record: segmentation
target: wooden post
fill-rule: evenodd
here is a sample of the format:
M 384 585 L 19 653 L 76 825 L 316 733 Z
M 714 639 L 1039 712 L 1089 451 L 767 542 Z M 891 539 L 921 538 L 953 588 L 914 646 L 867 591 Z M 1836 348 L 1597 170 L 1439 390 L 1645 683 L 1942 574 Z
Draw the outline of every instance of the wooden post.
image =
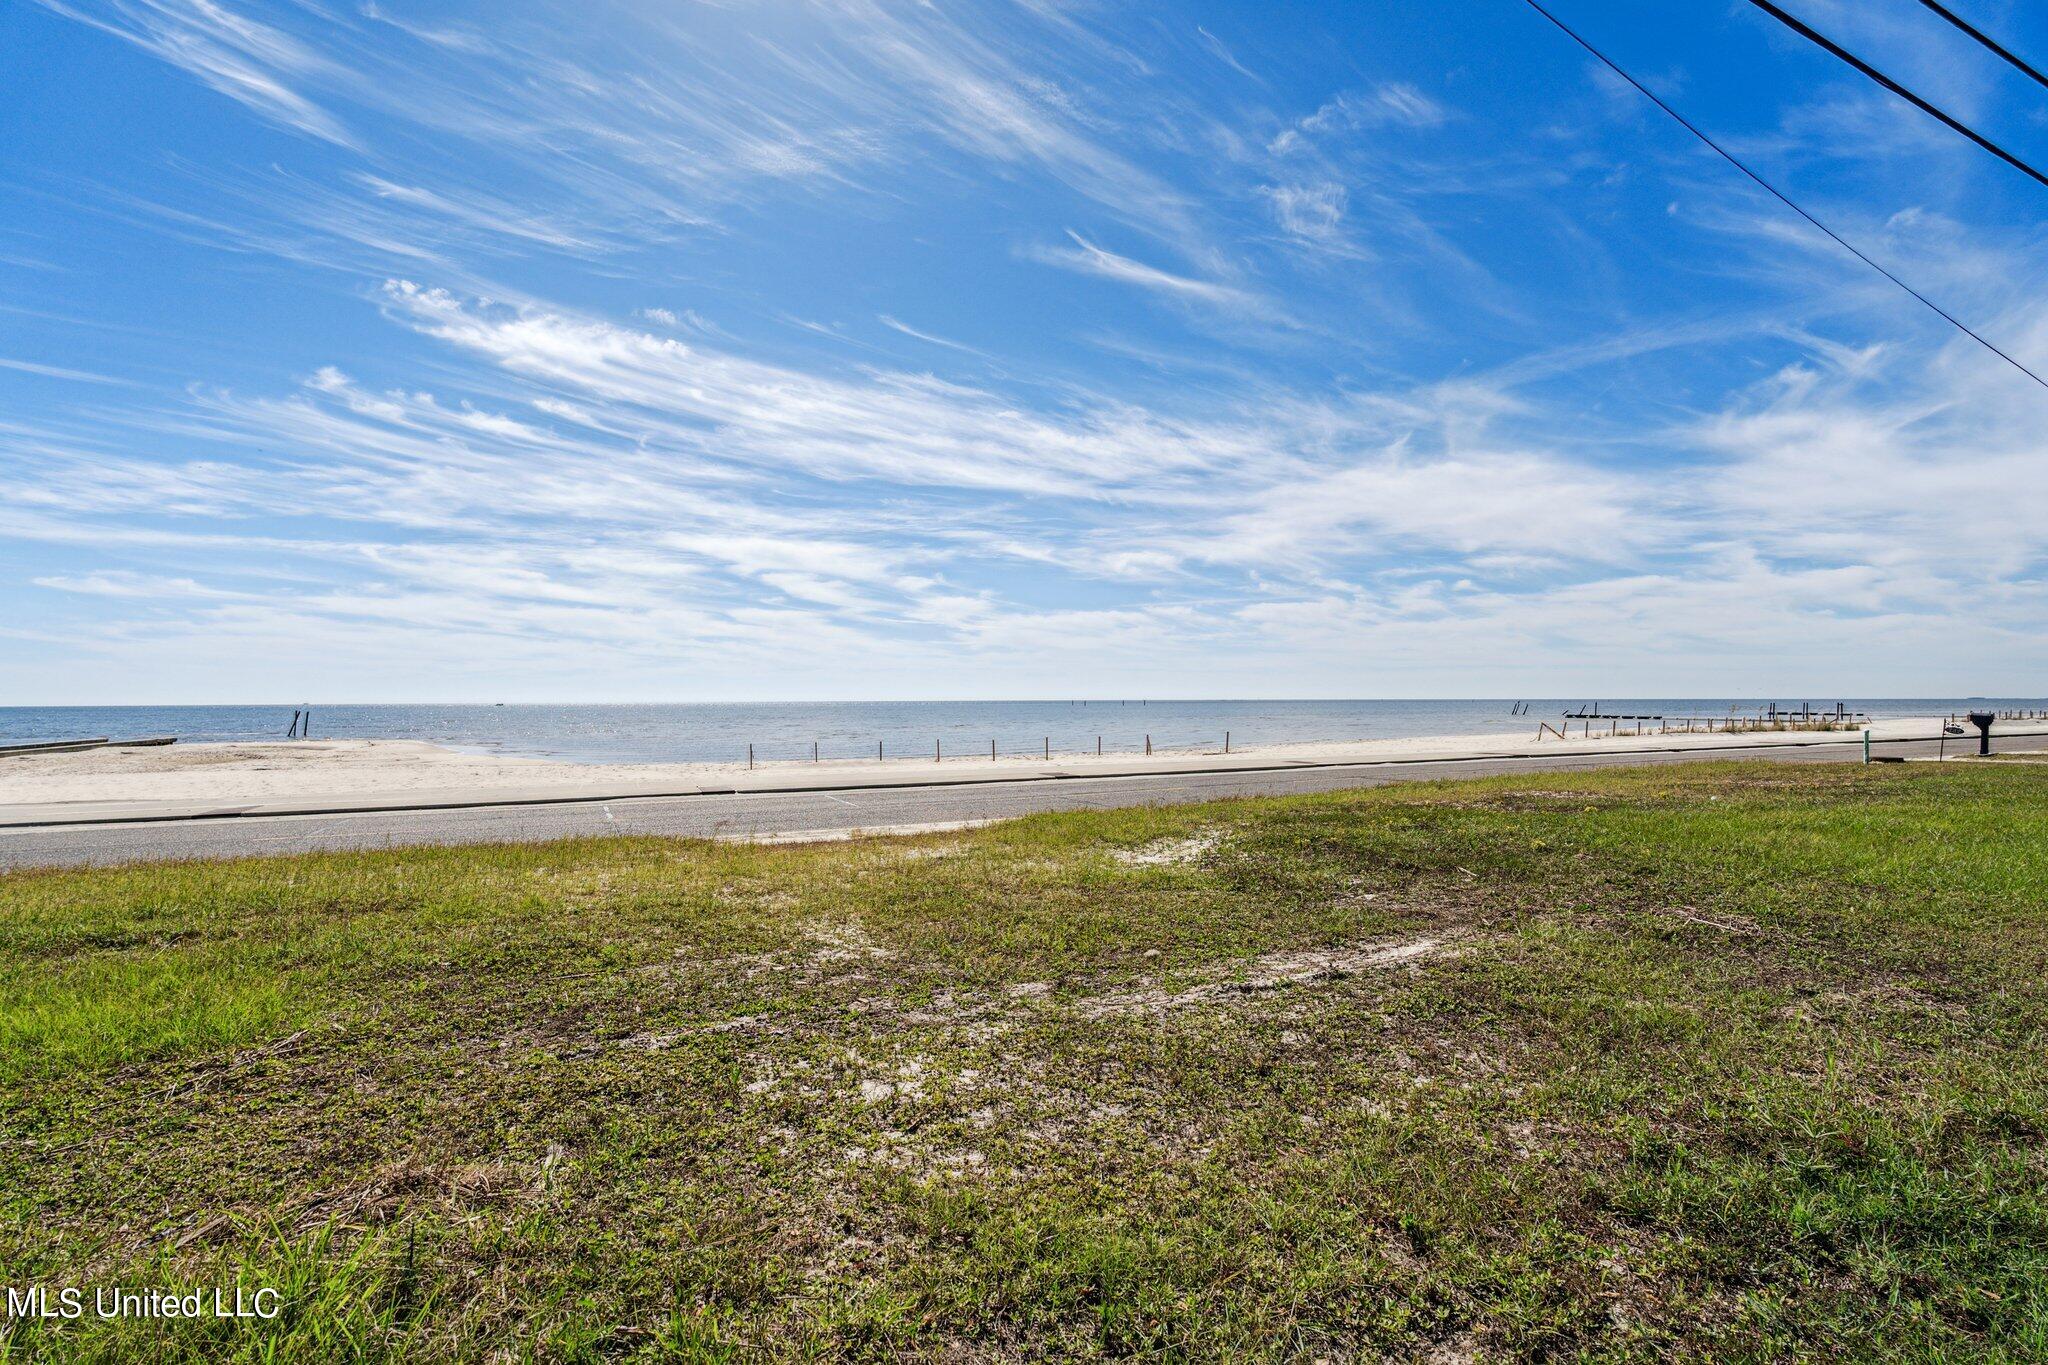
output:
M 877 749 L 877 753 L 878 761 L 882 761 L 883 757 L 883 745 L 882 741 L 878 740 Z
M 1098 735 L 1096 750 L 1097 757 L 1100 757 L 1102 753 L 1102 737 Z
M 942 761 L 941 748 L 941 741 L 935 737 L 934 746 L 934 760 L 937 764 Z
M 1226 755 L 1230 753 L 1230 732 L 1226 729 L 1224 751 Z
M 818 742 L 814 740 L 813 749 L 813 759 L 815 765 L 819 760 L 819 747 Z
M 996 741 L 991 738 L 990 745 L 991 761 L 994 762 L 997 758 Z
M 1049 761 L 1050 754 L 1049 735 L 1044 740 L 1044 758 Z
M 748 763 L 749 770 L 754 769 L 754 747 L 750 742 L 747 747 Z
M 1149 757 L 1152 753 L 1152 742 L 1148 733 L 1145 737 L 1145 754 Z

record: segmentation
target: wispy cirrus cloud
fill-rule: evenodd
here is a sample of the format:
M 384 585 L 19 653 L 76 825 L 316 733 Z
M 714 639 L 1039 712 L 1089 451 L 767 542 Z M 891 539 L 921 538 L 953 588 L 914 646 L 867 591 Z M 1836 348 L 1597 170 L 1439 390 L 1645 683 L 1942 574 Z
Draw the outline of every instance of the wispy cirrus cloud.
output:
M 694 639 L 716 638 L 752 613 L 762 593 L 881 628 L 956 629 L 979 641 L 1023 620 L 1007 592 L 961 591 L 952 576 L 1027 561 L 1140 581 L 1226 566 L 1278 576 L 1318 575 L 1357 552 L 1344 538 L 1375 529 L 1396 546 L 1528 548 L 1538 540 L 1526 523 L 1458 501 L 1429 516 L 1411 507 L 1410 485 L 1467 478 L 1469 463 L 1409 451 L 1388 433 L 1413 422 L 1386 404 L 1337 409 L 1292 398 L 1263 412 L 1170 417 L 1106 399 L 1027 409 L 1010 396 L 873 368 L 833 374 L 796 370 L 596 318 L 485 303 L 394 281 L 385 293 L 391 319 L 482 365 L 468 387 L 496 392 L 499 405 L 413 390 L 365 388 L 337 367 L 322 367 L 283 397 L 197 391 L 182 414 L 136 413 L 134 419 L 218 452 L 203 460 L 143 461 L 47 438 L 0 488 L 44 521 L 5 527 L 17 536 L 87 540 L 92 522 L 145 507 L 194 528 L 188 543 L 224 580 L 111 570 L 46 586 L 129 598 L 248 600 L 247 578 L 286 558 L 343 564 L 370 589 L 331 601 L 291 590 L 295 610 L 352 618 L 378 611 L 406 623 L 499 602 L 506 631 L 562 629 L 640 639 L 640 619 L 684 587 L 694 603 Z M 1564 464 L 1532 457 L 1482 471 L 1498 479 L 1569 480 Z M 1550 517 L 1541 546 L 1555 556 L 1598 516 L 1582 509 L 1571 525 Z M 322 532 L 298 542 L 268 529 L 302 519 L 316 508 Z M 1351 451 L 1344 468 L 1313 476 L 1335 442 Z M 252 528 L 244 556 L 223 552 L 241 524 Z M 180 532 L 168 529 L 158 547 L 176 556 Z M 818 481 L 792 497 L 791 476 Z M 1219 500 L 1259 510 L 1220 514 Z
M 1343 226 L 1348 194 L 1342 183 L 1334 180 L 1323 180 L 1311 183 L 1266 186 L 1262 189 L 1282 230 L 1294 237 L 1326 247 L 1347 242 Z
M 982 355 L 987 354 L 974 347 L 921 330 L 886 314 L 879 314 L 876 319 L 884 326 L 899 333 L 930 344 L 968 353 Z
M 81 575 L 43 575 L 31 580 L 35 586 L 69 593 L 102 597 L 158 601 L 180 599 L 222 599 L 236 595 L 207 587 L 188 577 L 171 577 L 123 571 L 102 571 Z
M 186 604 L 233 629 L 257 629 L 275 595 L 261 586 L 281 558 L 344 566 L 365 585 L 347 594 L 282 593 L 296 612 L 408 631 L 488 615 L 495 635 L 536 642 L 554 633 L 645 656 L 716 640 L 761 640 L 764 621 L 813 630 L 931 632 L 993 660 L 1060 627 L 1115 626 L 1127 645 L 1179 620 L 1189 649 L 1234 620 L 1278 648 L 1400 646 L 1428 627 L 1448 650 L 1483 636 L 1589 640 L 1618 611 L 1652 638 L 1735 629 L 1747 639 L 1840 638 L 1875 613 L 1914 639 L 1961 593 L 2037 562 L 2048 546 L 2048 503 L 2026 491 L 2040 444 L 2023 411 L 1908 396 L 1873 406 L 1871 389 L 1901 381 L 1887 357 L 1825 349 L 1664 438 L 1691 446 L 1702 465 L 1697 481 L 1633 481 L 1567 451 L 1573 419 L 1479 382 L 1380 394 L 1339 404 L 1271 392 L 1253 410 L 1167 416 L 1118 402 L 1022 407 L 1013 396 L 876 369 L 805 371 L 557 309 L 496 305 L 395 281 L 384 292 L 391 320 L 478 364 L 463 386 L 498 400 L 363 387 L 336 366 L 320 369 L 285 397 L 196 392 L 182 416 L 134 415 L 220 453 L 169 464 L 39 438 L 4 485 L 16 535 L 119 546 L 98 522 L 145 508 L 170 522 L 146 542 L 176 562 L 183 545 L 212 565 L 205 574 L 111 568 L 45 577 L 49 589 L 112 600 Z M 1166 588 L 1170 605 L 1096 613 L 1046 612 L 1003 591 L 960 587 L 1008 562 Z M 1985 482 L 2010 490 L 1994 517 L 1960 525 L 1943 500 Z M 1638 600 L 1648 592 L 1712 606 L 1680 623 Z M 320 535 L 278 535 L 309 508 L 319 509 Z M 1827 496 L 1788 500 L 1773 491 L 1805 481 Z M 1739 622 L 1714 595 L 1750 593 Z M 790 476 L 820 481 L 792 497 Z
M 1070 230 L 1071 247 L 1041 245 L 1028 248 L 1025 254 L 1042 263 L 1111 280 L 1183 304 L 1191 303 L 1262 320 L 1277 320 L 1280 315 L 1272 303 L 1251 290 L 1213 280 L 1182 275 L 1112 252 Z
M 126 385 L 131 381 L 90 371 L 68 367 L 51 365 L 7 357 L 0 357 L 0 369 L 26 374 L 75 382 L 106 385 Z
M 219 0 L 117 0 L 95 5 L 74 4 L 61 0 L 31 0 L 48 9 L 129 42 L 189 74 L 274 123 L 341 146 L 357 146 L 353 136 L 336 117 L 294 87 L 338 74 L 338 69 L 326 58 L 280 29 L 247 16 Z
M 1185 254 L 1214 259 L 1187 196 L 1110 145 L 1101 123 L 1025 59 L 1046 54 L 1071 25 L 1046 14 L 1043 51 L 1028 43 L 991 44 L 967 26 L 931 11 L 859 0 L 806 6 L 801 41 L 786 42 L 706 12 L 696 15 L 616 14 L 616 22 L 567 33 L 509 13 L 490 33 L 410 22 L 372 4 L 351 12 L 245 14 L 222 0 L 33 0 L 43 7 L 131 43 L 281 126 L 362 155 L 368 164 L 350 174 L 368 193 L 342 198 L 323 186 L 278 199 L 279 224 L 260 230 L 274 237 L 294 223 L 375 248 L 421 234 L 421 216 L 440 218 L 463 233 L 600 255 L 709 226 L 769 184 L 813 182 L 865 193 L 889 193 L 901 162 L 942 146 L 979 161 L 1028 166 Z M 446 157 L 420 155 L 421 144 L 465 144 L 486 160 L 476 168 L 523 181 L 524 204 L 452 177 Z M 377 30 L 404 34 L 412 43 L 379 42 Z
M 2048 659 L 2024 627 L 2048 607 L 2039 413 L 1946 336 L 1901 321 L 1891 294 L 1822 265 L 1824 249 L 1600 101 L 1570 53 L 1532 75 L 1532 105 L 1490 103 L 1522 51 L 1489 39 L 1459 59 L 1263 30 L 1249 81 L 1229 47 L 1104 10 L 826 0 L 776 11 L 623 7 L 591 25 L 515 2 L 483 28 L 370 6 L 234 8 L 207 0 L 44 0 L 227 97 L 192 96 L 254 134 L 133 169 L 69 167 L 83 245 L 10 227 L 10 247 L 83 295 L 115 260 L 182 302 L 104 352 L 41 346 L 0 367 L 28 402 L 0 416 L 0 538 L 39 622 L 41 659 L 149 662 L 149 677 L 207 677 L 225 655 L 277 668 L 280 690 L 344 658 L 352 679 L 465 686 L 479 654 L 556 690 L 795 691 L 1071 692 L 1080 681 L 1227 691 L 1528 691 L 1527 668 L 1601 692 L 1600 669 L 1663 668 L 1691 691 L 1774 685 L 1786 659 L 1901 670 L 1955 644 L 1954 603 L 1978 604 L 1969 665 Z M 2027 356 L 2048 356 L 2029 219 L 1994 234 L 1917 162 L 1911 205 L 1841 195 L 1841 218 Z M 1758 117 L 1765 154 L 1872 175 L 1884 122 L 1842 157 L 1813 150 L 1822 102 Z M 56 378 L 120 380 L 67 398 Z
M 1240 62 L 1228 46 L 1219 38 L 1204 27 L 1197 25 L 1196 30 L 1197 35 L 1208 48 L 1223 63 L 1238 74 L 1256 81 L 1262 79 L 1257 74 Z
M 1390 126 L 1414 129 L 1435 128 L 1448 120 L 1449 113 L 1444 106 L 1409 83 L 1387 83 L 1367 91 L 1341 91 L 1275 135 L 1268 150 L 1282 155 L 1299 151 L 1318 139 Z
M 645 422 L 680 449 L 715 452 L 717 459 L 771 470 L 797 467 L 822 478 L 885 478 L 909 483 L 1067 493 L 1137 481 L 1166 481 L 1243 453 L 1246 447 L 1229 433 L 1161 420 L 1135 409 L 1107 405 L 1060 419 L 1024 412 L 999 395 L 921 374 L 867 369 L 840 375 L 798 370 L 593 319 L 529 308 L 493 307 L 399 280 L 385 289 L 386 305 L 409 326 L 512 375 Z

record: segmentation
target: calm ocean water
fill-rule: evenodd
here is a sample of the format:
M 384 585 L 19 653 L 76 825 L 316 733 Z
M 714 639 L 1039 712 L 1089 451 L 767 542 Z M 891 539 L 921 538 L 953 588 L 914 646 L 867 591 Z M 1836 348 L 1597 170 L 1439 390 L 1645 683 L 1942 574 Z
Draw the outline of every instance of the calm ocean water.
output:
M 1099 736 L 1105 752 L 1141 750 L 1148 734 L 1156 747 L 1175 748 L 1220 744 L 1227 730 L 1234 746 L 1281 742 L 1401 738 L 1441 734 L 1534 733 L 1537 722 L 1589 704 L 1591 699 L 1529 700 L 1525 715 L 1513 715 L 1513 700 L 1325 700 L 849 702 L 820 704 L 314 705 L 311 720 L 315 738 L 418 739 L 465 750 L 586 762 L 743 761 L 750 743 L 760 761 L 810 758 L 814 742 L 825 759 L 872 757 L 878 744 L 892 758 L 930 755 L 936 740 L 946 754 L 986 753 L 992 740 L 1002 753 L 1055 752 L 1093 752 Z M 186 742 L 284 739 L 294 706 L 0 708 L 0 743 L 81 737 L 173 735 Z M 1756 713 L 1769 700 L 1795 708 L 1804 701 L 1831 710 L 1837 701 L 1877 717 L 1940 714 L 1987 706 L 1999 709 L 2048 709 L 2048 698 L 1856 699 L 1784 698 L 1599 699 L 1600 711 L 1701 717 Z

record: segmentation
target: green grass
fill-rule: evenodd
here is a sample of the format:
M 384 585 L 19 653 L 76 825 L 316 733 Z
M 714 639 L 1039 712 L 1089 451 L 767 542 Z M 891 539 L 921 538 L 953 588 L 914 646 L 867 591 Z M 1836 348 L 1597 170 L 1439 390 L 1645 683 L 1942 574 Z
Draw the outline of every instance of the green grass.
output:
M 1732 764 L 1489 780 L 1307 798 L 1035 817 L 967 834 L 775 849 L 648 839 L 389 852 L 0 876 L 0 1279 L 10 1285 L 278 1287 L 288 1308 L 275 1322 L 0 1322 L 0 1360 L 1166 1359 L 2044 1360 L 2048 1345 L 2048 775 L 2021 764 L 1817 768 Z

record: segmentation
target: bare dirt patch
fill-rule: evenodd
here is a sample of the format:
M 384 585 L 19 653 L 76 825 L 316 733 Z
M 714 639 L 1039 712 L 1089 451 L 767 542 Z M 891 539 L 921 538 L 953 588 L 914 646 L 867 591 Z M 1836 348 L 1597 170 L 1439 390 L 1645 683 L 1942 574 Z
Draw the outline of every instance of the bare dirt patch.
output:
M 1075 1011 L 1086 1018 L 1102 1018 L 1168 1011 L 1214 1004 L 1237 997 L 1318 984 L 1416 962 L 1441 950 L 1445 942 L 1438 937 L 1378 943 L 1338 949 L 1306 950 L 1265 955 L 1252 961 L 1242 977 L 1203 983 L 1175 992 L 1160 988 L 1103 995 L 1074 1003 Z
M 1195 863 L 1219 844 L 1222 836 L 1220 831 L 1203 831 L 1185 838 L 1157 840 L 1135 849 L 1119 850 L 1112 853 L 1113 860 L 1125 866 L 1134 867 L 1178 866 Z

